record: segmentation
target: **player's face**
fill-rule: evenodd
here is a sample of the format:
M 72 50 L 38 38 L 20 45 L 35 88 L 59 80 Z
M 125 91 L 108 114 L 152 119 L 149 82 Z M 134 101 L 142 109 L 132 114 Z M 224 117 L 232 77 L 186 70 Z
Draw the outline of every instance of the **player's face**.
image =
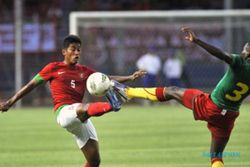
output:
M 243 48 L 242 54 L 245 59 L 250 59 L 250 44 L 248 43 L 247 42 Z
M 74 43 L 70 44 L 68 48 L 63 49 L 62 52 L 64 56 L 64 61 L 66 64 L 73 65 L 77 64 L 79 60 L 80 56 L 81 47 L 79 43 Z

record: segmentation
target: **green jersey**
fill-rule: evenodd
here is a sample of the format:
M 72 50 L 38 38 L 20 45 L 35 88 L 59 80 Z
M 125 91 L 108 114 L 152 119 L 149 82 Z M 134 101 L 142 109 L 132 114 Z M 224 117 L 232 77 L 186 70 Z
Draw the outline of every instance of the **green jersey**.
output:
M 245 60 L 237 54 L 233 54 L 232 56 L 233 60 L 232 64 L 229 67 L 229 68 L 223 77 L 212 92 L 211 94 L 211 98 L 214 103 L 221 108 L 231 111 L 239 111 L 240 106 L 242 102 L 250 93 L 250 61 Z

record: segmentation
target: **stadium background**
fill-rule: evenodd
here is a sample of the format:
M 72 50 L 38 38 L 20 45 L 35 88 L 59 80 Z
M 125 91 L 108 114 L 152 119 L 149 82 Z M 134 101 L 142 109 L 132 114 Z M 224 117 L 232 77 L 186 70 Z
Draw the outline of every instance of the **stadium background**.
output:
M 120 112 L 108 114 L 100 118 L 92 118 L 99 135 L 102 160 L 101 166 L 106 167 L 191 167 L 204 167 L 210 166 L 209 155 L 210 134 L 206 128 L 206 123 L 201 121 L 194 121 L 190 112 L 182 106 L 174 105 L 154 105 L 150 107 L 138 105 L 125 105 Z M 165 11 L 180 10 L 184 11 L 189 10 L 230 9 L 250 9 L 250 0 L 218 0 L 214 1 L 208 0 L 89 0 L 83 1 L 79 0 L 23 0 L 23 21 L 24 25 L 23 38 L 23 59 L 22 64 L 23 84 L 27 83 L 42 67 L 51 61 L 62 60 L 60 44 L 64 36 L 69 33 L 69 12 L 74 11 L 137 11 L 158 10 Z M 18 109 L 13 108 L 7 113 L 0 115 L 0 167 L 69 167 L 82 166 L 84 160 L 77 147 L 71 135 L 57 126 L 52 109 L 51 99 L 49 95 L 48 86 L 39 88 L 23 99 L 23 106 L 29 106 Z M 177 47 L 175 42 L 171 44 L 172 34 L 179 34 L 179 26 L 174 28 L 170 26 L 153 29 L 137 30 L 123 29 L 126 34 L 131 34 L 132 39 L 145 37 L 145 42 L 154 37 L 157 32 L 167 41 L 167 45 L 157 45 L 157 51 L 163 60 L 177 48 L 185 51 L 187 69 L 192 86 L 208 90 L 212 89 L 225 70 L 223 63 L 210 57 L 195 46 L 191 48 L 187 47 L 183 41 L 177 40 Z M 109 42 L 110 37 L 117 38 L 117 30 L 113 31 L 101 28 L 83 29 L 79 32 L 84 41 L 83 49 L 82 62 L 111 74 L 120 72 L 126 74 L 135 69 L 134 62 L 145 50 L 148 45 L 144 43 L 134 46 L 124 45 L 127 54 L 123 57 L 126 62 L 123 66 L 118 66 L 113 61 L 117 54 L 112 54 L 116 47 Z M 14 94 L 15 89 L 14 36 L 14 13 L 13 0 L 0 0 L 0 101 Z M 226 149 L 225 166 L 230 167 L 250 167 L 249 123 L 250 117 L 249 104 L 244 104 L 241 109 L 241 113 L 236 126 Z M 224 29 L 207 23 L 198 25 L 195 29 L 203 39 L 227 50 L 240 51 L 243 43 L 249 39 L 249 28 L 237 28 L 232 30 L 234 39 L 232 48 L 226 48 Z M 109 44 L 104 50 L 108 57 L 107 62 L 99 64 L 92 64 L 93 55 L 99 55 L 103 52 L 101 45 L 94 40 L 101 38 Z M 159 76 L 157 85 L 169 84 Z M 248 19 L 244 24 L 250 28 Z M 133 84 L 141 85 L 139 81 Z M 236 152 L 235 156 L 229 155 Z M 199 53 L 193 54 L 193 50 Z
M 100 0 L 45 0 L 41 1 L 29 0 L 23 0 L 23 47 L 22 66 L 23 84 L 27 83 L 41 68 L 49 62 L 62 60 L 61 51 L 61 42 L 64 36 L 69 33 L 69 13 L 73 11 L 142 11 L 159 10 L 163 11 L 176 10 L 199 10 L 222 9 L 250 9 L 250 1 L 246 0 L 220 0 L 216 1 L 204 0 L 199 1 L 195 0 L 190 1 L 186 0 L 142 0 L 138 1 L 128 0 L 108 0 L 104 1 Z M 122 30 L 126 35 L 126 40 L 123 44 L 123 48 L 126 52 L 121 55 L 117 55 L 120 45 L 117 41 L 120 34 L 116 29 L 99 27 L 82 30 L 79 35 L 83 38 L 83 50 L 81 63 L 91 66 L 100 71 L 110 74 L 128 74 L 136 69 L 135 62 L 148 48 L 153 46 L 163 62 L 166 58 L 174 53 L 177 49 L 182 50 L 186 61 L 185 71 L 188 81 L 183 80 L 183 86 L 196 87 L 210 91 L 223 74 L 225 69 L 223 63 L 213 58 L 200 50 L 196 46 L 191 47 L 182 39 L 177 26 L 167 27 L 165 28 L 151 28 L 145 27 L 145 29 L 128 28 Z M 4 99 L 12 95 L 15 90 L 14 35 L 14 2 L 7 0 L 0 0 L 0 69 L 1 73 L 0 78 L 0 99 Z M 204 40 L 226 50 L 232 50 L 235 52 L 240 52 L 243 44 L 250 39 L 250 30 L 245 28 L 237 28 L 233 30 L 233 44 L 231 49 L 225 46 L 226 39 L 224 29 L 219 26 L 211 26 L 207 23 L 196 27 L 195 29 Z M 42 86 L 23 99 L 23 104 L 28 106 L 51 105 L 50 93 L 47 86 Z M 157 85 L 169 85 L 162 73 L 158 76 Z M 134 83 L 134 85 L 141 85 L 140 80 Z

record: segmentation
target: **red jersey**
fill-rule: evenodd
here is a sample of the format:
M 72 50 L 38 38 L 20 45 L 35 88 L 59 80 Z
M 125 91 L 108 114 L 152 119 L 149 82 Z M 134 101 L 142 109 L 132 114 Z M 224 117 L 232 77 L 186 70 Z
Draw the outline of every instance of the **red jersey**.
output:
M 72 67 L 67 65 L 63 62 L 52 62 L 54 63 L 50 63 L 43 68 L 38 74 L 35 78 L 36 80 L 41 81 L 49 81 L 50 85 L 51 93 L 54 105 L 54 110 L 56 110 L 61 106 L 66 104 L 81 103 L 83 99 L 86 88 L 86 81 L 90 74 L 96 72 L 95 70 L 89 67 L 81 65 L 78 64 Z

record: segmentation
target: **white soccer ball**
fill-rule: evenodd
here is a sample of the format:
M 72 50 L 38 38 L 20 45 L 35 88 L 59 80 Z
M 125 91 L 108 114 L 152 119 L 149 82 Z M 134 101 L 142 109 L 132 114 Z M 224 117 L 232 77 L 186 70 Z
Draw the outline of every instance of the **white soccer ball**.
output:
M 110 82 L 110 80 L 107 75 L 104 74 L 99 72 L 96 72 L 92 74 L 88 77 L 86 85 L 87 87 L 88 92 L 92 95 L 100 97 L 105 95 L 106 93 L 109 89 L 111 85 Z

